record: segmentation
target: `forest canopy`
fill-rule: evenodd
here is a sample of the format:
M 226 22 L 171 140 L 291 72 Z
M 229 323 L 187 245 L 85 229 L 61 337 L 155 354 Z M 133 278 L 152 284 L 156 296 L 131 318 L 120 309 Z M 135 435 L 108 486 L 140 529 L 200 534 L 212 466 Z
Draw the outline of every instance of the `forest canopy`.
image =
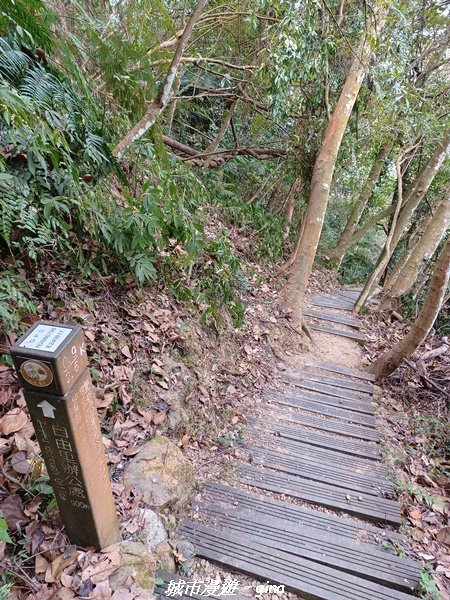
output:
M 315 259 L 338 273 L 343 282 L 363 282 L 372 273 L 359 309 L 381 281 L 389 296 L 384 305 L 397 306 L 402 299 L 424 295 L 434 259 L 448 232 L 449 166 L 448 160 L 449 126 L 448 10 L 442 2 L 285 1 L 197 2 L 128 1 L 114 2 L 44 2 L 40 0 L 3 0 L 0 15 L 0 160 L 2 264 L 0 310 L 6 329 L 17 328 L 22 315 L 35 311 L 31 293 L 43 269 L 69 269 L 75 276 L 133 278 L 139 285 L 164 280 L 176 297 L 197 306 L 207 321 L 219 321 L 224 306 L 238 325 L 245 314 L 238 292 L 243 280 L 238 258 L 227 240 L 227 225 L 237 224 L 252 240 L 247 249 L 258 260 L 274 263 L 274 271 L 287 276 L 284 295 L 294 318 L 301 322 L 301 303 Z M 221 225 L 210 230 L 208 223 L 218 215 Z

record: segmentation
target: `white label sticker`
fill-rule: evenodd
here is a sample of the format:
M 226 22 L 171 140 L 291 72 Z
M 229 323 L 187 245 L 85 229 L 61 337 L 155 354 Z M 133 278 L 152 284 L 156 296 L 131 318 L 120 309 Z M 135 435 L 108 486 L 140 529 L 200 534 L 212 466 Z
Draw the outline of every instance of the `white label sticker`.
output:
M 54 352 L 66 338 L 72 330 L 68 328 L 46 325 L 37 325 L 30 335 L 25 338 L 20 344 L 19 347 L 32 349 L 49 352 Z

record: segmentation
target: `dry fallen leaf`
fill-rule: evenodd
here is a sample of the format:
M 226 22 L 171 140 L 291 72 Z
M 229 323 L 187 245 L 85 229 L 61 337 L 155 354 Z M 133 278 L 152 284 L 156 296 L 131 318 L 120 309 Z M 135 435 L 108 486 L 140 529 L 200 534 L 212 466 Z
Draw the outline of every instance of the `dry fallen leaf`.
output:
M 19 495 L 15 494 L 6 497 L 0 505 L 0 510 L 3 514 L 3 516 L 7 523 L 10 530 L 15 531 L 17 526 L 25 524 L 28 520 L 23 510 L 22 501 Z
M 166 419 L 167 416 L 165 412 L 159 412 L 154 415 L 152 420 L 155 425 L 159 425 L 163 423 Z
M 25 412 L 19 409 L 15 408 L 7 412 L 0 420 L 0 433 L 7 435 L 14 433 L 18 431 L 24 427 L 28 420 L 28 418 Z
M 441 529 L 437 532 L 436 539 L 447 546 L 450 546 L 450 527 L 445 527 Z
M 120 349 L 123 355 L 130 359 L 132 358 L 132 355 L 128 345 L 126 345 Z

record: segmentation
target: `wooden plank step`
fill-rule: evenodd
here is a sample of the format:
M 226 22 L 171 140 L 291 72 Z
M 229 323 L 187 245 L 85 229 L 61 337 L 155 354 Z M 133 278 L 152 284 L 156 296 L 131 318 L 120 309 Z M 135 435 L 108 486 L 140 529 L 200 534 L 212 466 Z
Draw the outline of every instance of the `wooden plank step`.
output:
M 181 577 L 174 573 L 161 570 L 156 570 L 156 578 L 163 582 L 155 587 L 154 596 L 157 600 L 160 598 L 180 598 L 183 600 L 187 600 L 192 597 L 195 600 L 202 600 L 210 598 L 216 600 L 223 599 L 223 596 L 218 593 L 214 594 L 205 594 L 204 591 L 206 591 L 205 586 L 207 582 L 196 582 L 190 578 Z M 169 591 L 169 583 L 172 581 L 186 584 L 182 588 L 186 593 L 174 594 L 173 591 Z M 252 600 L 247 596 L 237 593 L 233 593 L 232 598 L 235 600 Z M 200 589 L 198 589 L 198 583 L 200 584 Z
M 303 478 L 287 475 L 264 469 L 260 469 L 244 464 L 239 464 L 238 469 L 240 476 L 239 481 L 243 484 L 289 496 L 338 511 L 342 511 L 358 518 L 381 524 L 388 524 L 398 527 L 401 523 L 399 504 L 395 501 L 363 493 L 356 493 L 352 490 L 317 482 L 313 482 Z
M 325 295 L 317 294 L 310 298 L 314 301 L 330 301 L 346 305 L 350 305 L 348 304 L 354 305 L 354 301 L 350 299 L 346 299 L 342 297 L 337 294 L 329 294 Z
M 326 300 L 308 300 L 314 306 L 324 308 L 328 308 L 350 312 L 353 312 L 354 305 L 352 304 L 344 305 L 331 300 L 330 301 Z
M 357 290 L 346 290 L 338 289 L 333 291 L 333 295 L 336 296 L 341 297 L 345 299 L 357 300 L 359 297 L 361 292 Z
M 260 545 L 247 538 L 241 540 L 238 536 L 184 520 L 177 531 L 193 543 L 199 556 L 234 568 L 250 575 L 279 584 L 309 600 L 411 600 L 411 595 L 360 578 L 291 554 L 273 548 Z
M 335 464 L 350 470 L 361 473 L 372 472 L 375 476 L 385 478 L 388 476 L 386 467 L 382 463 L 378 463 L 373 460 L 358 457 L 353 455 L 345 454 L 339 451 L 327 449 L 305 443 L 294 441 L 261 431 L 252 427 L 246 426 L 243 431 L 246 440 L 255 445 L 261 448 L 270 448 L 296 458 L 309 458 L 322 461 L 323 464 Z
M 276 410 L 276 412 L 271 411 L 272 407 L 268 406 L 267 415 L 273 419 L 280 419 L 291 424 L 299 424 L 305 427 L 309 427 L 321 431 L 325 431 L 339 435 L 369 441 L 378 441 L 381 437 L 379 433 L 376 429 L 335 420 L 329 417 L 319 417 L 306 414 L 294 409 L 288 410 Z
M 374 443 L 366 441 L 346 439 L 344 444 L 341 437 L 330 435 L 326 433 L 309 429 L 301 429 L 290 424 L 259 418 L 249 417 L 247 422 L 262 430 L 268 431 L 277 437 L 289 439 L 293 442 L 306 444 L 334 450 L 348 455 L 361 457 L 370 460 L 380 460 L 381 454 L 378 446 Z
M 407 537 L 396 531 L 381 528 L 366 522 L 352 519 L 344 515 L 339 515 L 329 512 L 321 511 L 289 502 L 279 500 L 270 496 L 255 493 L 222 484 L 207 482 L 202 490 L 202 498 L 205 502 L 214 503 L 215 507 L 222 507 L 226 510 L 233 508 L 257 514 L 264 518 L 275 518 L 291 524 L 310 527 L 321 533 L 334 533 L 349 542 L 369 544 L 373 547 L 380 548 L 380 544 L 384 541 L 389 540 L 399 543 L 407 541 Z
M 312 318 L 318 319 L 349 326 L 360 330 L 361 325 L 360 321 L 356 318 L 344 315 L 323 311 L 316 311 L 312 309 L 305 308 L 302 312 L 304 316 L 308 316 Z
M 313 324 L 309 324 L 310 329 L 338 336 L 347 338 L 362 344 L 366 343 L 367 339 L 365 335 L 359 333 L 335 328 L 331 327 L 317 325 Z
M 278 388 L 264 393 L 271 393 L 295 400 L 300 398 L 301 399 L 320 404 L 337 407 L 368 415 L 374 415 L 374 402 L 370 401 L 366 401 L 345 399 L 335 396 L 320 393 L 292 386 L 283 388 Z
M 322 460 L 311 457 L 293 457 L 281 452 L 272 449 L 256 447 L 246 443 L 244 447 L 249 453 L 251 463 L 266 468 L 307 479 L 311 481 L 316 481 L 355 492 L 384 497 L 384 494 L 394 495 L 394 485 L 385 478 L 373 474 L 367 466 L 365 472 L 350 471 L 347 467 L 342 467 L 337 463 L 325 464 Z
M 287 374 L 281 373 L 279 376 L 280 379 L 291 385 L 312 391 L 330 395 L 340 398 L 360 401 L 361 403 L 370 404 L 373 400 L 373 396 L 369 393 L 366 392 L 339 387 L 329 383 L 315 381 L 305 377 L 292 374 Z
M 265 393 L 264 396 L 268 401 L 304 410 L 322 415 L 339 418 L 349 422 L 375 428 L 376 424 L 375 417 L 372 415 L 358 413 L 345 408 L 341 408 L 318 403 L 302 399 L 300 395 L 297 399 L 286 395 L 273 393 Z
M 256 543 L 292 554 L 354 575 L 372 581 L 406 592 L 412 591 L 418 584 L 421 568 L 416 562 L 389 554 L 363 543 L 352 543 L 335 534 L 287 522 L 281 519 L 266 517 L 249 510 L 227 509 L 210 505 L 200 505 L 201 516 L 206 518 L 206 523 L 219 530 L 237 534 L 241 541 L 243 536 Z
M 282 373 L 288 377 L 293 377 L 297 379 L 303 379 L 331 385 L 366 394 L 373 395 L 374 391 L 374 384 L 367 384 L 363 382 L 357 382 L 347 379 L 342 379 L 340 378 L 327 376 L 319 373 L 314 373 L 306 371 L 298 371 L 290 370 Z
M 353 369 L 348 368 L 341 365 L 330 363 L 318 360 L 309 361 L 308 365 L 312 367 L 316 367 L 325 370 L 339 374 L 359 379 L 375 382 L 376 379 L 374 375 L 371 373 L 364 371 Z

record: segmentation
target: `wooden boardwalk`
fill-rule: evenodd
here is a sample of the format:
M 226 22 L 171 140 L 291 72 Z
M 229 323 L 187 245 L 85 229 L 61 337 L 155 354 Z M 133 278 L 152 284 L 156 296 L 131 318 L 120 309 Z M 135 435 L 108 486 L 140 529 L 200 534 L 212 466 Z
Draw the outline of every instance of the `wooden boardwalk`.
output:
M 181 522 L 178 532 L 193 543 L 199 556 L 269 583 L 281 585 L 305 600 L 405 600 L 415 597 L 413 592 L 419 582 L 421 567 L 417 562 L 395 555 L 394 546 L 404 542 L 405 538 L 398 530 L 402 523 L 399 504 L 394 498 L 394 487 L 381 460 L 373 397 L 373 378 L 370 374 L 319 361 L 311 361 L 300 371 L 290 371 L 280 374 L 280 388 L 265 391 L 259 413 L 248 418 L 242 447 L 247 460 L 234 464 L 238 482 L 235 486 L 212 483 L 206 485 L 196 506 L 196 519 Z M 343 290 L 328 296 L 314 296 L 311 301 L 314 306 L 343 311 L 352 310 L 358 290 Z M 340 312 L 333 313 L 309 310 L 311 316 L 347 326 L 349 330 L 334 329 L 331 333 L 360 341 L 356 319 Z M 319 331 L 331 328 L 315 326 Z

